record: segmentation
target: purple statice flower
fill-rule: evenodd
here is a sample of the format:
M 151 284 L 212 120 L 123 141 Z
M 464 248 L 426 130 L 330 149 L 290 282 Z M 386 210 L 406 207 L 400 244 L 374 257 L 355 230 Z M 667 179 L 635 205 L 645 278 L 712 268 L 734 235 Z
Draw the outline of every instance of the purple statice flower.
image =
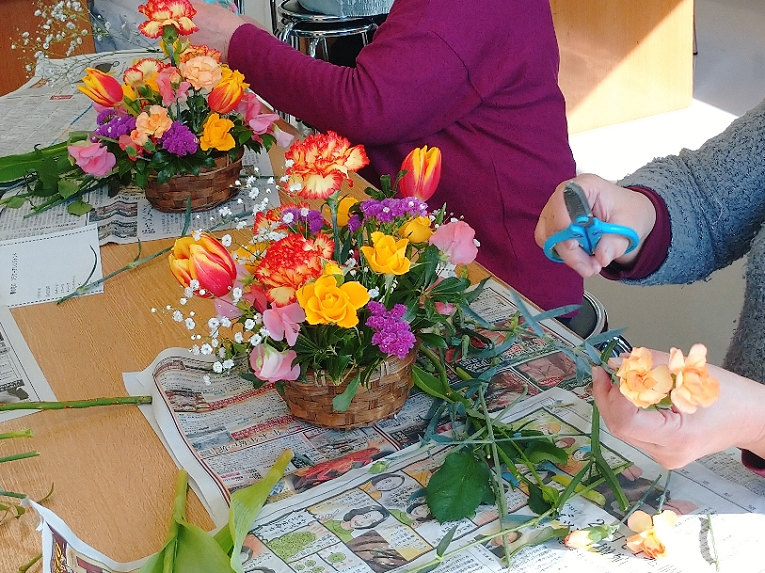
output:
M 388 223 L 402 217 L 409 216 L 419 217 L 428 215 L 428 207 L 426 202 L 413 198 L 388 198 L 381 201 L 373 200 L 363 201 L 360 206 L 365 219 L 374 218 L 383 223 Z
M 117 116 L 117 112 L 114 109 L 108 108 L 101 110 L 98 114 L 97 119 L 97 123 L 99 126 L 103 125 L 107 123 Z
M 117 140 L 121 136 L 125 134 L 129 134 L 135 129 L 136 123 L 136 118 L 132 116 L 118 114 L 114 116 L 105 123 L 102 124 L 92 132 L 94 136 L 106 137 Z
M 188 127 L 178 121 L 174 121 L 169 129 L 163 135 L 160 140 L 160 143 L 164 149 L 173 154 L 179 156 L 183 156 L 195 153 L 198 148 L 198 140 Z
M 347 227 L 350 233 L 355 233 L 361 226 L 361 221 L 358 215 L 354 214 L 349 217 Z
M 319 211 L 305 208 L 291 208 L 284 209 L 282 216 L 282 221 L 289 225 L 307 223 L 310 234 L 315 235 L 321 230 L 324 225 L 324 219 L 322 215 Z
M 406 306 L 397 303 L 390 311 L 386 310 L 384 305 L 372 300 L 367 306 L 371 314 L 365 324 L 374 331 L 372 338 L 372 344 L 378 346 L 382 352 L 396 356 L 402 360 L 414 346 L 416 341 L 414 334 L 411 332 L 409 323 L 402 319 L 406 311 Z

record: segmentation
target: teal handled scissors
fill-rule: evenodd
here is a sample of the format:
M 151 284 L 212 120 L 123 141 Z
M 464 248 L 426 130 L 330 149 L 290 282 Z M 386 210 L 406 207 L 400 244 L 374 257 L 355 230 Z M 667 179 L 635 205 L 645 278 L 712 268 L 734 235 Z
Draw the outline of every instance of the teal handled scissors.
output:
M 603 222 L 593 215 L 585 194 L 582 187 L 570 180 L 564 189 L 564 200 L 572 223 L 566 228 L 552 235 L 545 241 L 543 249 L 546 256 L 551 260 L 557 262 L 563 262 L 555 250 L 555 246 L 559 243 L 570 239 L 576 239 L 580 245 L 590 256 L 594 255 L 596 247 L 603 235 L 608 234 L 622 235 L 628 239 L 630 243 L 625 253 L 631 252 L 638 245 L 639 239 L 635 231 L 629 227 Z

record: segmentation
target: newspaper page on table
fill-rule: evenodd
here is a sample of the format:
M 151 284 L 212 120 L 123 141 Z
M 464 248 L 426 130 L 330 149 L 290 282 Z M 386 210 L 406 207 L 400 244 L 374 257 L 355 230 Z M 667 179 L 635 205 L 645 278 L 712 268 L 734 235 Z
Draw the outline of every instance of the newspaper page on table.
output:
M 94 67 L 120 77 L 135 60 L 148 54 L 142 51 L 125 51 L 76 56 L 59 60 L 44 60 L 35 71 L 35 76 L 19 89 L 0 98 L 0 115 L 12 129 L 0 130 L 0 156 L 23 153 L 33 150 L 35 146 L 43 147 L 65 140 L 71 131 L 89 131 L 95 127 L 97 114 L 90 99 L 77 89 L 87 67 Z M 105 187 L 89 193 L 88 200 L 95 208 L 82 217 L 68 213 L 64 204 L 33 215 L 28 204 L 18 209 L 0 208 L 0 241 L 79 228 L 92 224 L 98 224 L 100 245 L 110 242 L 124 244 L 179 236 L 184 226 L 184 213 L 168 214 L 154 210 L 139 189 L 128 189 L 111 196 Z M 273 179 L 273 171 L 268 153 L 247 151 L 243 160 L 242 181 L 250 180 L 251 185 L 242 189 L 236 197 L 215 209 L 195 216 L 201 219 L 199 227 L 207 228 L 221 221 L 220 212 L 237 214 L 251 211 L 266 198 L 270 207 L 278 204 L 278 194 Z
M 55 401 L 56 397 L 24 339 L 8 307 L 0 305 L 0 404 L 23 402 L 50 401 Z M 0 413 L 0 423 L 33 413 L 39 410 L 11 410 Z
M 429 514 L 423 489 L 451 447 L 440 445 L 423 446 L 413 445 L 374 464 L 358 468 L 294 496 L 282 497 L 279 493 L 266 505 L 246 536 L 241 554 L 244 571 L 251 573 L 396 573 L 416 570 L 433 561 L 439 542 L 456 527 L 445 561 L 435 570 L 444 573 L 503 572 L 503 547 L 490 536 L 500 531 L 496 505 L 480 505 L 473 517 L 439 525 Z M 625 528 L 588 550 L 570 550 L 554 539 L 537 546 L 524 547 L 512 556 L 511 570 L 521 573 L 551 572 L 608 573 L 616 570 L 628 572 L 696 573 L 716 570 L 715 558 L 723 571 L 765 571 L 760 538 L 765 525 L 765 498 L 720 477 L 695 462 L 673 475 L 664 507 L 676 511 L 680 517 L 669 544 L 670 556 L 655 561 L 629 551 L 624 542 L 630 531 Z M 544 464 L 539 475 L 550 486 L 563 489 L 554 476 L 572 476 L 585 462 L 580 454 L 588 450 L 592 408 L 566 389 L 552 388 L 517 404 L 504 419 L 519 426 L 571 436 L 564 446 L 570 455 L 565 464 Z M 626 459 L 634 463 L 617 475 L 631 503 L 644 499 L 642 509 L 655 513 L 662 492 L 661 487 L 645 496 L 655 478 L 666 476 L 666 471 L 645 455 L 602 431 L 604 455 L 612 467 L 624 468 Z M 48 511 L 43 512 L 43 571 L 61 571 L 75 559 L 83 571 L 130 571 L 122 566 L 106 567 L 99 554 L 82 543 Z M 568 525 L 579 528 L 599 524 L 616 524 L 623 516 L 606 485 L 597 488 L 604 498 L 602 507 L 577 496 L 564 506 L 557 520 L 521 529 L 507 538 L 513 552 L 543 527 Z M 533 518 L 526 493 L 508 473 L 505 485 L 505 498 L 511 523 L 523 524 Z

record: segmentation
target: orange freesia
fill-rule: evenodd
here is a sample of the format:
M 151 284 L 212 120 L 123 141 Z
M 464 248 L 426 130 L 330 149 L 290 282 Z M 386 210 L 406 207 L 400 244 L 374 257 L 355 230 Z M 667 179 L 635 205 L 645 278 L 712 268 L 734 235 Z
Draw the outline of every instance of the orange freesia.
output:
M 196 15 L 196 11 L 188 0 L 148 0 L 146 4 L 138 6 L 138 10 L 149 19 L 138 26 L 141 33 L 150 38 L 157 38 L 163 35 L 164 26 L 173 26 L 180 35 L 189 35 L 198 30 L 191 19 Z
M 644 408 L 657 404 L 667 396 L 673 386 L 673 381 L 668 367 L 662 364 L 652 369 L 653 364 L 650 352 L 647 348 L 637 347 L 624 360 L 616 373 L 620 381 L 620 391 L 626 397 L 637 407 Z
M 357 311 L 369 302 L 369 294 L 366 288 L 358 282 L 353 281 L 340 284 L 335 272 L 340 270 L 336 265 L 327 265 L 325 273 L 313 282 L 307 283 L 296 292 L 297 301 L 306 313 L 306 321 L 310 324 L 335 324 L 344 328 L 351 328 L 357 325 L 359 321 Z
M 221 151 L 228 151 L 234 148 L 236 142 L 229 131 L 234 127 L 234 123 L 229 119 L 220 117 L 218 113 L 211 113 L 203 127 L 203 133 L 199 140 L 200 148 L 205 151 L 212 148 Z
M 642 552 L 654 559 L 664 557 L 668 555 L 667 540 L 670 530 L 677 522 L 677 514 L 670 510 L 665 510 L 652 517 L 639 509 L 631 515 L 627 522 L 627 526 L 637 534 L 627 538 L 627 547 L 635 553 Z
M 183 286 L 189 287 L 193 280 L 198 281 L 200 290 L 199 294 L 204 297 L 225 295 L 230 291 L 236 278 L 237 272 L 233 258 L 222 244 L 214 237 L 206 233 L 202 233 L 197 240 L 192 236 L 178 238 L 169 257 L 169 264 L 172 273 Z
M 222 78 L 218 84 L 212 89 L 208 97 L 208 104 L 213 111 L 221 114 L 225 114 L 231 111 L 239 104 L 245 91 L 250 86 L 243 81 L 245 76 L 238 71 L 232 70 L 226 66 L 222 66 Z
M 285 173 L 290 177 L 288 189 L 304 199 L 326 199 L 336 192 L 348 177 L 348 171 L 356 171 L 370 163 L 362 146 L 350 146 L 349 140 L 330 130 L 327 134 L 313 134 L 300 141 L 296 141 L 284 155 L 289 165 Z
M 438 147 L 429 148 L 424 146 L 412 150 L 403 161 L 401 168 L 407 172 L 399 182 L 399 193 L 405 197 L 415 197 L 422 200 L 427 200 L 433 195 L 438 185 L 441 174 L 441 153 Z
M 114 77 L 95 68 L 86 68 L 87 75 L 83 79 L 83 85 L 77 85 L 78 89 L 96 103 L 106 107 L 114 107 L 123 101 L 123 92 L 121 83 Z
M 691 349 L 686 359 L 679 349 L 674 348 L 670 349 L 669 371 L 675 375 L 675 387 L 670 394 L 671 400 L 676 409 L 684 413 L 691 414 L 695 412 L 698 406 L 707 407 L 714 403 L 719 396 L 720 391 L 718 380 L 710 376 L 706 364 L 707 348 L 701 344 L 694 344 Z
M 374 231 L 371 235 L 373 246 L 364 245 L 360 249 L 370 267 L 376 272 L 382 274 L 387 274 L 402 275 L 408 272 L 410 268 L 411 262 L 406 256 L 406 248 L 409 243 L 409 239 L 401 239 L 397 240 L 393 237 L 378 231 Z

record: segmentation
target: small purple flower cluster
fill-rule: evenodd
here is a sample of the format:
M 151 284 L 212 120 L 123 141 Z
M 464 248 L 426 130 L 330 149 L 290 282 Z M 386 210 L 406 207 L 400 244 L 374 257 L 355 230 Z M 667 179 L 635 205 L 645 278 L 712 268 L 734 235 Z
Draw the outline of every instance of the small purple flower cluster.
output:
M 360 207 L 365 219 L 375 218 L 382 223 L 387 223 L 392 222 L 398 218 L 408 216 L 419 217 L 428 215 L 428 206 L 426 202 L 412 197 L 406 198 L 387 198 L 381 201 L 375 200 L 367 200 L 362 202 Z
M 165 150 L 177 156 L 183 156 L 195 153 L 198 148 L 198 141 L 196 137 L 187 126 L 178 121 L 174 121 L 171 126 L 160 139 L 160 143 Z
M 407 310 L 403 304 L 395 304 L 391 310 L 387 311 L 384 305 L 376 301 L 372 301 L 367 305 L 371 315 L 366 321 L 366 325 L 375 331 L 372 338 L 372 344 L 378 346 L 382 352 L 404 358 L 414 346 L 416 341 L 414 334 L 411 332 L 409 323 L 402 319 Z
M 99 115 L 99 126 L 93 132 L 94 141 L 99 137 L 107 137 L 117 140 L 121 135 L 129 134 L 135 129 L 136 123 L 136 118 L 132 116 L 114 114 L 114 110 L 104 110 Z M 105 123 L 100 123 L 102 119 Z
M 315 235 L 321 230 L 325 223 L 323 216 L 319 211 L 308 209 L 303 215 L 303 208 L 285 208 L 282 215 L 282 221 L 290 221 L 290 226 L 302 223 L 307 223 L 310 234 Z

